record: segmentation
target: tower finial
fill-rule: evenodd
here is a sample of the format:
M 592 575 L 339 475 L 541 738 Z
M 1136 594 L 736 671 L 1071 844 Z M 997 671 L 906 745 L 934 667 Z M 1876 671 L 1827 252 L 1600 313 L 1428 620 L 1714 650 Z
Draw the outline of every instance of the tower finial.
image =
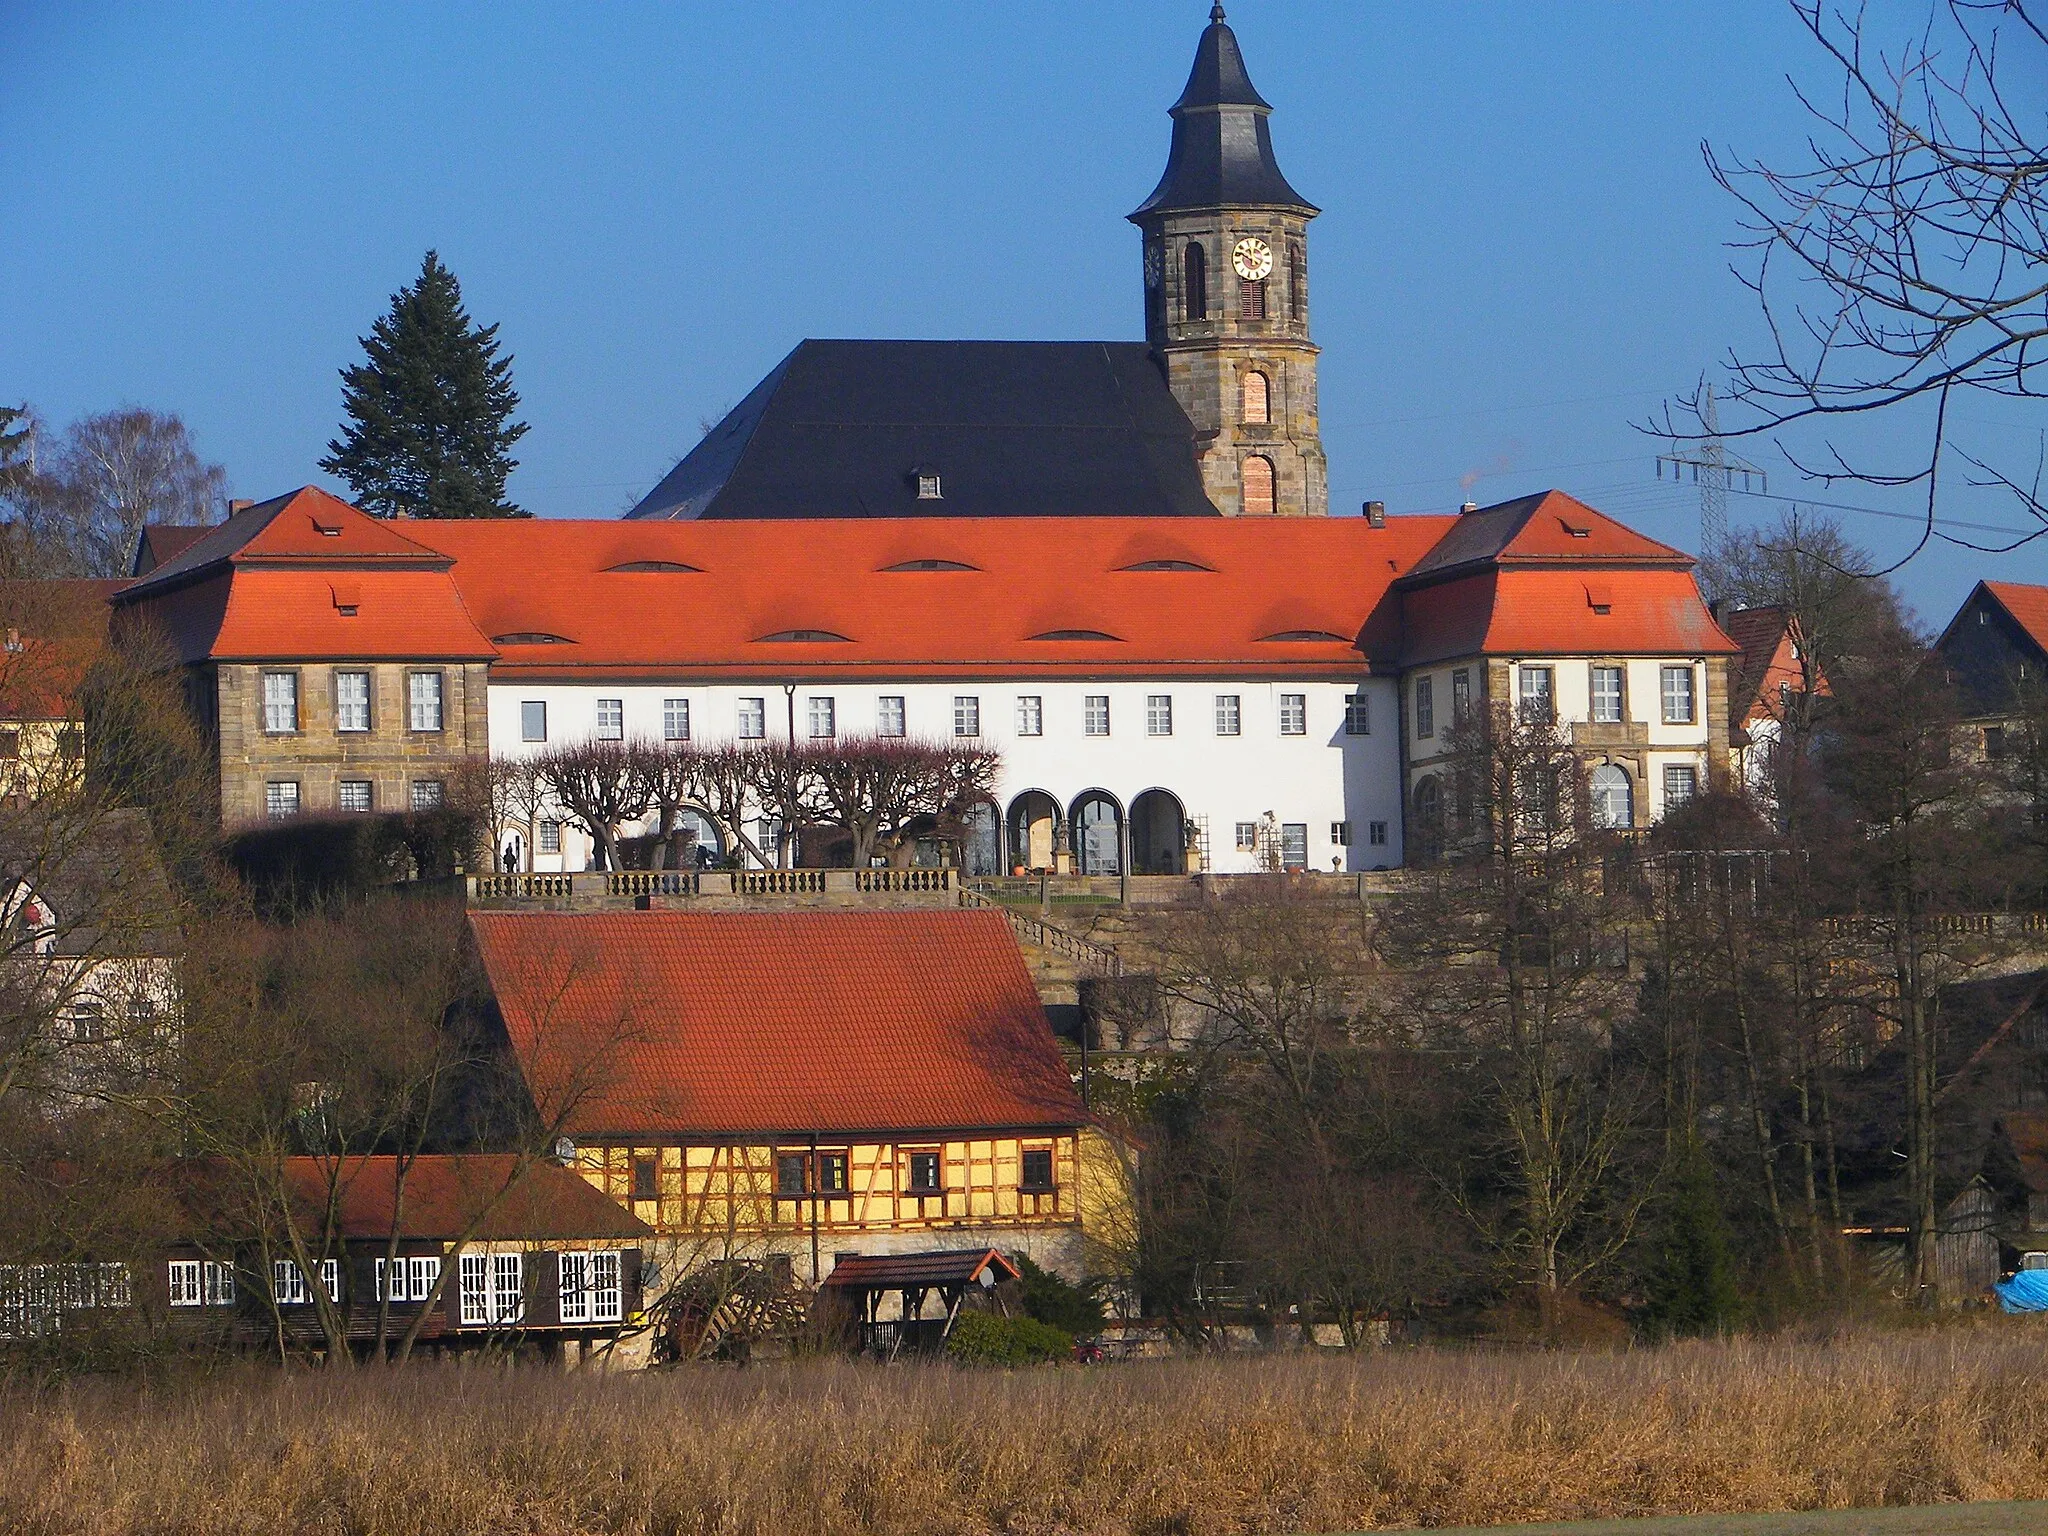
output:
M 1218 1 L 1212 5 L 1209 19 L 1212 24 L 1221 24 L 1226 20 L 1224 6 Z

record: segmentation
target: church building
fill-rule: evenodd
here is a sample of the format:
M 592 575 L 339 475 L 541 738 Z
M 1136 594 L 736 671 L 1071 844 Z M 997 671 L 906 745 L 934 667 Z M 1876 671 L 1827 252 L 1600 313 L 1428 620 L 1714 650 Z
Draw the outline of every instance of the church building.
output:
M 964 854 L 971 872 L 1056 868 L 1095 873 L 1391 868 L 1445 811 L 1445 731 L 1464 709 L 1493 700 L 1568 724 L 1608 825 L 1644 827 L 1727 772 L 1730 641 L 1701 602 L 1689 558 L 1554 490 L 1456 514 L 1330 516 L 1310 314 L 1308 228 L 1318 211 L 1280 171 L 1263 100 L 1218 5 L 1176 102 L 1165 174 L 1135 210 L 1143 277 L 1143 342 L 803 340 L 622 519 L 379 523 L 312 487 L 254 506 L 148 569 L 114 598 L 119 616 L 164 630 L 186 670 L 187 697 L 217 750 L 223 820 L 432 806 L 459 765 L 591 738 L 722 743 L 870 735 L 971 739 L 1001 754 L 1001 781 Z M 521 858 L 534 870 L 585 868 L 591 845 L 564 818 L 541 821 Z M 734 843 L 706 814 L 696 829 L 716 853 Z

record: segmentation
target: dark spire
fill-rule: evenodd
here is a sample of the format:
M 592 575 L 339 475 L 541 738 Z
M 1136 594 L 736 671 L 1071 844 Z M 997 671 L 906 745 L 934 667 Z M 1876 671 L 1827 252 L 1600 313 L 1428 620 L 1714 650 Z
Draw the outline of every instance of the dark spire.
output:
M 1169 111 L 1174 123 L 1168 167 L 1158 187 L 1131 217 L 1227 204 L 1277 206 L 1313 213 L 1319 211 L 1290 186 L 1275 162 L 1267 123 L 1271 108 L 1251 84 L 1235 35 L 1225 22 L 1222 4 L 1213 5 L 1186 87 Z

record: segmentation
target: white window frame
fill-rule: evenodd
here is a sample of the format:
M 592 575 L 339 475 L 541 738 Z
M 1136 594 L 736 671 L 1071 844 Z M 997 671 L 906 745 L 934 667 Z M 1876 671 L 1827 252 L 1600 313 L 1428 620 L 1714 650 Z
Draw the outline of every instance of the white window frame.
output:
M 562 853 L 562 839 L 563 823 L 557 819 L 542 819 L 538 826 L 538 843 L 537 852 L 546 855 L 558 855 Z
M 1308 850 L 1308 827 L 1306 823 L 1282 823 L 1280 827 L 1280 856 L 1282 869 L 1305 869 L 1309 867 Z M 1289 859 L 1290 846 L 1298 847 L 1300 854 L 1298 861 Z
M 1242 852 L 1255 852 L 1257 848 L 1259 824 L 1255 821 L 1239 821 L 1234 824 L 1234 842 L 1236 850 Z
M 1108 737 L 1111 733 L 1110 700 L 1108 695 L 1085 695 L 1083 725 L 1084 737 Z
M 1308 735 L 1307 695 L 1302 693 L 1281 693 L 1279 697 L 1279 734 L 1283 736 L 1304 736 Z
M 956 695 L 953 699 L 953 733 L 956 738 L 978 738 L 980 734 L 980 704 L 978 696 Z
M 424 733 L 441 732 L 445 727 L 445 674 L 439 671 L 416 671 L 408 674 L 408 718 L 410 731 Z
M 1344 729 L 1347 736 L 1362 736 L 1371 734 L 1370 695 L 1361 690 L 1346 696 Z
M 1590 670 L 1589 718 L 1593 724 L 1619 724 L 1625 721 L 1625 670 L 1620 664 L 1593 664 Z M 1602 686 L 1609 681 L 1612 685 L 1610 689 Z
M 523 1256 L 518 1252 L 492 1254 L 491 1292 L 494 1320 L 499 1323 L 518 1323 L 524 1319 Z
M 1242 735 L 1242 715 L 1241 696 L 1236 694 L 1220 694 L 1215 696 L 1215 734 L 1220 737 L 1235 737 Z
M 593 1320 L 591 1314 L 590 1255 L 588 1251 L 571 1250 L 558 1252 L 557 1296 L 559 1321 L 564 1325 L 589 1323 Z
M 1451 673 L 1452 706 L 1453 724 L 1462 723 L 1467 716 L 1470 708 L 1471 674 L 1468 668 L 1458 668 Z
M 1697 723 L 1695 668 L 1689 664 L 1665 665 L 1660 668 L 1660 695 L 1662 706 L 1662 723 L 1669 725 L 1687 725 Z
M 446 804 L 445 782 L 435 779 L 412 780 L 409 790 L 409 806 L 415 812 L 438 809 Z
M 809 738 L 813 740 L 830 740 L 836 738 L 836 696 L 806 696 L 806 721 Z
M 736 738 L 742 740 L 765 740 L 765 697 L 743 697 L 738 698 L 736 708 Z
M 1039 737 L 1043 735 L 1043 701 L 1040 695 L 1018 696 L 1017 703 L 1017 734 L 1021 737 Z
M 261 675 L 261 704 L 263 732 L 267 735 L 290 735 L 299 732 L 299 674 L 295 671 L 264 671 Z
M 669 697 L 663 699 L 663 740 L 669 742 L 690 741 L 691 735 L 690 702 L 687 697 Z
M 272 1294 L 274 1302 L 279 1306 L 304 1305 L 310 1301 L 310 1295 L 303 1273 L 295 1261 L 288 1259 L 278 1259 L 272 1263 Z
M 167 1266 L 167 1289 L 170 1306 L 176 1308 L 203 1306 L 202 1278 L 202 1265 L 200 1260 L 169 1260 Z
M 337 791 L 337 808 L 351 813 L 368 812 L 374 809 L 374 790 L 372 781 L 357 779 L 345 779 L 338 782 Z M 350 804 L 351 791 L 361 790 L 360 804 Z
M 339 733 L 355 734 L 368 733 L 372 728 L 372 698 L 371 673 L 360 669 L 344 669 L 334 672 L 335 729 Z
M 1665 814 L 1697 797 L 1699 791 L 1699 778 L 1696 764 L 1668 763 L 1663 766 L 1661 778 Z M 1674 778 L 1683 775 L 1683 790 L 1675 790 Z
M 1538 666 L 1526 665 L 1518 668 L 1518 714 L 1525 723 L 1552 723 L 1555 719 L 1555 684 L 1554 669 L 1547 665 Z
M 1169 737 L 1173 736 L 1173 697 L 1169 694 L 1147 695 L 1146 710 L 1146 726 L 1148 737 Z
M 1333 846 L 1345 848 L 1352 846 L 1352 823 L 1348 820 L 1332 822 L 1330 839 Z
M 460 1253 L 458 1263 L 458 1313 L 460 1326 L 480 1326 L 490 1323 L 490 1254 L 483 1252 L 466 1250 Z
M 547 724 L 548 706 L 546 700 L 524 700 L 520 704 L 521 741 L 525 743 L 545 743 L 548 739 L 548 728 Z
M 426 1301 L 440 1277 L 442 1260 L 438 1255 L 402 1255 L 390 1264 L 391 1281 L 388 1296 L 386 1292 L 387 1260 L 381 1256 L 375 1260 L 375 1286 L 378 1299 L 396 1303 L 414 1303 Z
M 233 1306 L 236 1299 L 234 1270 L 232 1265 L 209 1260 L 201 1264 L 204 1306 Z
M 277 820 L 288 819 L 299 814 L 303 804 L 300 783 L 295 780 L 268 781 L 265 785 L 265 814 L 270 819 Z
M 595 700 L 595 738 L 602 741 L 624 741 L 624 719 L 623 698 L 612 698 L 600 697 Z
M 1433 738 L 1435 731 L 1433 689 L 1433 678 L 1426 676 L 1416 678 L 1414 685 L 1415 736 L 1419 741 Z
M 907 700 L 906 696 L 884 695 L 877 698 L 877 734 L 886 738 L 904 738 L 907 734 Z

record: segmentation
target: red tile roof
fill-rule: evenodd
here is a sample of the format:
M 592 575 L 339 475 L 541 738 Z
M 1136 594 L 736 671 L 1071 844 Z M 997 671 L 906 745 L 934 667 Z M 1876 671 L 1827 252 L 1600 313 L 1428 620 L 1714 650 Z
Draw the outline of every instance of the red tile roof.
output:
M 827 1288 L 881 1290 L 924 1286 L 971 1285 L 977 1283 L 984 1271 L 993 1271 L 996 1282 L 1021 1278 L 1019 1267 L 994 1248 L 959 1250 L 944 1250 L 902 1254 L 850 1254 L 839 1257 L 823 1283 Z
M 2044 654 L 2048 654 L 2048 586 L 1996 581 L 1985 581 L 1980 584 L 1992 595 Z
M 1562 562 L 1615 566 L 1660 565 L 1688 570 L 1694 561 L 1681 551 L 1648 538 L 1562 492 L 1550 490 L 1460 515 L 1442 539 L 1403 581 L 1408 586 L 1489 565 L 1552 565 Z
M 1647 569 L 1601 577 L 1554 569 L 1480 568 L 1463 576 L 1403 593 L 1403 664 L 1412 666 L 1474 655 L 1696 655 L 1733 653 L 1739 648 L 1714 623 L 1688 570 Z
M 548 1160 L 529 1160 L 522 1170 L 513 1154 L 461 1154 L 417 1156 L 406 1173 L 401 1237 L 448 1240 L 462 1236 L 481 1215 L 474 1240 L 637 1238 L 653 1235 L 651 1229 L 574 1172 Z M 390 1233 L 396 1197 L 398 1160 L 387 1155 L 345 1159 L 332 1173 L 339 1196 L 338 1235 L 349 1240 L 384 1237 Z M 316 1212 L 325 1209 L 331 1167 L 310 1156 L 286 1159 L 286 1178 L 295 1199 Z
M 1797 622 L 1784 607 L 1767 606 L 1726 613 L 1721 626 L 1742 650 L 1731 680 L 1731 722 L 1737 726 L 1776 714 L 1775 697 L 1781 684 L 1801 692 L 1806 676 L 1796 653 Z M 1825 676 L 1816 678 L 1816 694 L 1825 695 L 1830 692 Z
M 723 1138 L 1071 1127 L 1084 1117 L 1032 983 L 1001 913 L 951 910 L 753 913 L 660 911 L 610 914 L 472 913 L 470 921 L 511 1042 L 545 1115 L 574 1102 L 567 1129 L 575 1137 Z

